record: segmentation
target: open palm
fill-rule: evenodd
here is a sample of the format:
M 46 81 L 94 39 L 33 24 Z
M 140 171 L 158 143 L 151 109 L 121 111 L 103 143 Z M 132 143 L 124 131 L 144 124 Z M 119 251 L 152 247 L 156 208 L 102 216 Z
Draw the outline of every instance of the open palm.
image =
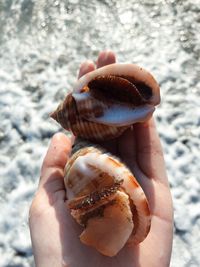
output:
M 94 249 L 86 246 L 81 243 L 79 239 L 79 235 L 82 231 L 81 227 L 77 224 L 71 216 L 65 204 L 66 199 L 63 178 L 63 170 L 71 151 L 71 140 L 63 134 L 59 133 L 53 137 L 46 156 L 44 160 L 41 172 L 41 177 L 38 189 L 30 209 L 30 228 L 33 250 L 35 261 L 37 267 L 58 267 L 62 266 L 73 267 L 105 267 L 109 266 L 122 267 L 136 267 L 140 266 L 145 267 L 169 266 L 172 246 L 173 226 L 173 219 L 172 202 L 165 167 L 162 149 L 153 119 L 145 123 L 136 124 L 117 139 L 100 144 L 110 152 L 120 157 L 130 168 L 141 185 L 148 199 L 152 216 L 152 221 L 150 233 L 144 241 L 138 245 L 126 245 L 115 257 L 111 258 L 101 255 Z M 111 52 L 100 52 L 96 65 L 100 67 L 108 64 L 115 63 L 115 55 Z M 94 63 L 87 61 L 80 66 L 79 77 L 95 69 Z

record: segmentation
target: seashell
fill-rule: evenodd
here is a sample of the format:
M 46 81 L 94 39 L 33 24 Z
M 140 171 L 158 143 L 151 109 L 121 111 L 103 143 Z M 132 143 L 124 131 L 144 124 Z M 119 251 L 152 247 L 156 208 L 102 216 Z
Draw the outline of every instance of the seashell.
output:
M 71 211 L 72 215 L 77 222 L 85 228 L 80 236 L 80 240 L 85 244 L 93 247 L 104 255 L 112 257 L 116 255 L 124 246 L 128 241 L 137 244 L 143 241 L 150 230 L 151 218 L 147 200 L 142 189 L 129 169 L 118 159 L 103 151 L 93 146 L 80 149 L 72 156 L 66 165 L 65 170 L 65 175 L 64 180 L 68 199 L 67 204 Z
M 65 99 L 50 116 L 60 123 L 62 127 L 73 132 L 73 135 L 96 141 L 102 140 L 106 140 L 118 137 L 129 127 L 134 123 L 144 121 L 150 118 L 155 109 L 155 106 L 159 104 L 160 100 L 159 86 L 151 74 L 142 68 L 132 64 L 112 64 L 98 69 L 83 76 L 77 83 L 74 88 L 73 92 L 68 95 Z
M 65 175 L 64 180 L 66 189 L 67 201 L 67 205 L 70 210 L 73 217 L 84 229 L 80 236 L 80 240 L 86 245 L 94 247 L 102 254 L 110 257 L 114 256 L 124 247 L 126 243 L 132 243 L 137 244 L 143 241 L 149 233 L 151 222 L 151 216 L 146 197 L 142 189 L 134 176 L 126 166 L 117 158 L 94 146 L 89 145 L 87 140 L 94 142 L 104 140 L 108 140 L 119 136 L 134 123 L 144 121 L 150 118 L 156 106 L 160 101 L 160 97 L 159 86 L 151 74 L 142 68 L 132 64 L 112 64 L 91 72 L 82 77 L 74 87 L 73 92 L 67 95 L 65 99 L 50 116 L 60 123 L 62 127 L 73 132 L 74 135 L 78 137 L 72 151 L 72 155 L 65 167 Z

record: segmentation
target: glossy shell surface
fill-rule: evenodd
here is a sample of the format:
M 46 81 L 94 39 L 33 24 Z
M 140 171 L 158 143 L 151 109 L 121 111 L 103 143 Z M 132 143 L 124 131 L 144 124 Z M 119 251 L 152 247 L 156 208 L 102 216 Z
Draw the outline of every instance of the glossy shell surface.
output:
M 65 99 L 58 107 L 56 111 L 51 114 L 52 118 L 59 122 L 63 128 L 72 131 L 74 135 L 95 141 L 109 140 L 120 136 L 128 127 L 137 122 L 141 122 L 149 119 L 154 111 L 156 105 L 159 104 L 160 100 L 159 86 L 151 74 L 142 68 L 132 64 L 113 64 L 101 68 L 85 75 L 75 84 L 73 92 L 67 95 Z
M 73 155 L 67 164 L 65 170 L 65 179 L 64 177 L 68 200 L 67 204 L 71 211 L 72 215 L 78 223 L 84 226 L 84 230 L 80 236 L 81 241 L 86 244 L 95 247 L 101 253 L 107 256 L 115 256 L 124 246 L 128 241 L 137 244 L 143 241 L 150 230 L 151 218 L 147 200 L 142 189 L 133 175 L 130 171 L 120 160 L 101 150 L 94 147 L 87 147 L 80 150 Z

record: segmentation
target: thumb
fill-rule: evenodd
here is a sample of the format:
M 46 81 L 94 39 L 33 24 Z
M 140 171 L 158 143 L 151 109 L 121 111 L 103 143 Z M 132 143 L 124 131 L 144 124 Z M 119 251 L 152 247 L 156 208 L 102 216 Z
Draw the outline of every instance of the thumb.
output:
M 53 137 L 51 141 L 46 155 L 43 162 L 41 170 L 41 175 L 39 183 L 39 189 L 48 187 L 52 193 L 57 191 L 60 189 L 64 189 L 63 177 L 63 173 L 65 165 L 69 157 L 69 156 L 71 149 L 71 141 L 67 136 L 62 133 L 58 133 L 53 136 Z

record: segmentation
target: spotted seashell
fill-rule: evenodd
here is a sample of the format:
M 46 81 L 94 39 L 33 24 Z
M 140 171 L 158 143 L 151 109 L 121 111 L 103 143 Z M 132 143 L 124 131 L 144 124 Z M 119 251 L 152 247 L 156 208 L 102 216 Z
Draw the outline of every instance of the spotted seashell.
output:
M 74 135 L 91 140 L 106 140 L 118 137 L 129 127 L 136 122 L 141 122 L 147 120 L 153 113 L 156 105 L 159 104 L 160 100 L 159 86 L 150 73 L 136 65 L 130 64 L 112 64 L 96 70 L 85 75 L 78 81 L 73 90 L 58 107 L 56 111 L 51 114 L 52 117 L 61 124 L 63 128 L 72 131 Z
M 72 156 L 66 165 L 65 170 L 65 175 L 64 180 L 68 199 L 67 204 L 71 211 L 72 215 L 78 223 L 84 227 L 84 229 L 80 236 L 80 240 L 85 244 L 93 247 L 104 255 L 112 257 L 116 255 L 124 246 L 128 241 L 137 244 L 143 241 L 150 230 L 151 218 L 147 200 L 143 191 L 133 175 L 127 167 L 116 158 L 95 147 L 91 146 L 80 149 Z

